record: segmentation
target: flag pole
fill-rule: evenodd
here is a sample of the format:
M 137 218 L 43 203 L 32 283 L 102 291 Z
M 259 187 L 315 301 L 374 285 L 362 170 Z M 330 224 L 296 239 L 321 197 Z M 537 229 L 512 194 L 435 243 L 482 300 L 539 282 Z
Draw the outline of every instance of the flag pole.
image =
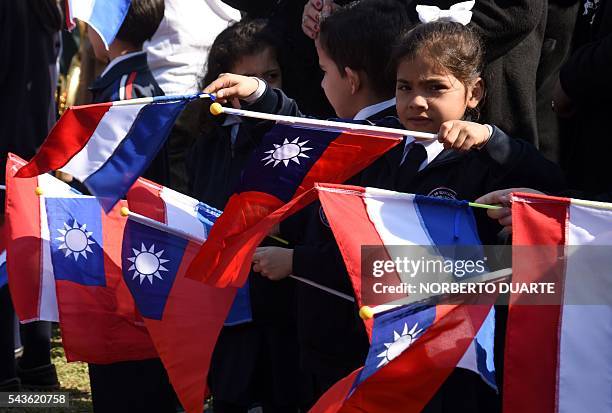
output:
M 223 107 L 217 102 L 211 104 L 210 110 L 213 115 L 228 114 L 238 116 L 274 121 L 282 123 L 300 126 L 315 126 L 354 131 L 355 132 L 372 132 L 380 134 L 401 137 L 409 135 L 421 139 L 438 139 L 436 134 L 413 131 L 408 130 L 351 123 L 314 119 L 310 118 L 289 116 L 265 113 L 233 108 Z
M 123 206 L 120 211 L 121 216 L 123 216 L 134 221 L 151 227 L 158 230 L 170 233 L 179 237 L 188 239 L 201 245 L 205 242 L 205 240 L 159 222 L 143 215 L 134 212 Z M 324 286 L 312 281 L 290 274 L 289 277 L 301 282 L 329 293 L 349 301 L 354 302 L 354 298 L 346 294 Z M 288 244 L 288 242 L 277 237 L 273 237 L 281 242 Z

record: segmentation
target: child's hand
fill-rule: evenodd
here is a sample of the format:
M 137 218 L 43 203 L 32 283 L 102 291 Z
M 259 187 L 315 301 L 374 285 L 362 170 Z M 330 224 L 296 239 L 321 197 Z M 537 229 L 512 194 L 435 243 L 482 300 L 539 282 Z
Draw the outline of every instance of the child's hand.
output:
M 528 188 L 510 188 L 487 193 L 474 201 L 477 203 L 492 205 L 499 205 L 503 208 L 497 209 L 487 209 L 487 215 L 491 218 L 497 220 L 499 224 L 503 226 L 505 231 L 512 234 L 511 199 L 510 194 L 514 192 L 518 192 L 542 194 L 541 192 Z
M 278 247 L 258 247 L 253 257 L 253 271 L 260 273 L 263 276 L 271 280 L 277 281 L 285 278 L 292 273 L 293 249 L 290 249 Z
M 461 151 L 467 151 L 473 148 L 477 149 L 483 146 L 489 140 L 489 129 L 484 125 L 472 122 L 455 120 L 445 122 L 442 124 L 438 133 L 438 140 L 442 143 L 446 149 L 453 149 Z
M 215 94 L 216 97 L 223 102 L 228 100 L 241 99 L 247 98 L 255 92 L 259 85 L 258 80 L 252 77 L 226 73 L 222 74 L 214 81 L 205 88 L 203 92 L 206 93 Z

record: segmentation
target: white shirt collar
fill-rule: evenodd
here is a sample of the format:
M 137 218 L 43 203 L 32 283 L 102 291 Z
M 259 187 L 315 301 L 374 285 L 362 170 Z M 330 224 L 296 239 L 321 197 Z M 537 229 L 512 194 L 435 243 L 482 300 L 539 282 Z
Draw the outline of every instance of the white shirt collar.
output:
M 402 159 L 402 164 L 409 149 L 409 145 L 415 142 L 422 145 L 425 149 L 427 154 L 427 159 L 419 166 L 419 171 L 423 169 L 428 165 L 441 153 L 444 148 L 443 144 L 436 139 L 432 139 L 422 140 L 417 141 L 413 136 L 407 136 L 405 142 L 404 153 Z
M 395 105 L 397 99 L 393 98 L 386 101 L 380 102 L 379 103 L 362 108 L 353 118 L 355 120 L 364 120 L 373 115 Z
M 138 51 L 136 52 L 130 52 L 120 56 L 110 61 L 110 62 L 103 71 L 101 75 L 99 76 L 101 77 L 108 73 L 112 67 L 113 67 L 122 61 L 123 61 L 136 55 L 146 53 L 145 51 Z

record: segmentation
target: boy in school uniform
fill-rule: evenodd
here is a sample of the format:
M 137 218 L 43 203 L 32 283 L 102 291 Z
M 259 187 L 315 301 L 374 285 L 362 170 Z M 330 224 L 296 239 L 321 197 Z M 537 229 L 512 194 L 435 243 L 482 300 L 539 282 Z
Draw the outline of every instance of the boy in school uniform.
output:
M 324 73 L 321 85 L 338 117 L 368 123 L 391 116 L 396 116 L 394 93 L 395 78 L 387 66 L 396 39 L 408 26 L 404 9 L 393 0 L 365 0 L 338 9 L 321 23 L 321 35 L 315 42 L 320 66 Z M 300 382 L 301 404 L 306 410 L 334 383 L 361 365 L 370 343 L 354 304 L 304 284 L 296 283 L 298 335 L 301 373 Z M 307 275 L 309 279 L 351 295 L 352 289 L 332 233 L 320 205 L 316 202 L 281 224 L 281 236 L 294 244 L 292 255 L 274 258 L 292 260 L 295 275 Z M 251 110 L 297 116 L 303 116 L 295 102 L 276 89 L 271 89 L 263 80 L 225 75 L 213 82 L 205 91 L 211 92 L 235 85 L 240 88 L 238 96 L 247 96 L 242 102 Z M 261 247 L 254 257 L 254 271 L 259 271 L 257 259 L 265 260 L 268 247 Z M 275 252 L 292 250 L 276 248 Z
M 163 96 L 164 92 L 157 83 L 148 65 L 146 52 L 142 49 L 144 42 L 150 39 L 156 31 L 164 15 L 164 2 L 160 0 L 140 0 L 132 2 L 124 21 L 115 38 L 107 51 L 97 32 L 88 26 L 87 33 L 97 59 L 108 64 L 100 76 L 94 80 L 89 89 L 92 94 L 92 103 L 97 103 L 157 96 Z M 169 180 L 169 165 L 167 149 L 165 144 L 143 176 L 160 184 L 167 185 Z
M 93 96 L 92 103 L 106 102 L 164 95 L 164 93 L 155 80 L 148 66 L 145 53 L 142 49 L 143 43 L 155 33 L 164 15 L 164 0 L 132 0 L 130 8 L 114 40 L 107 51 L 97 31 L 88 26 L 88 35 L 97 59 L 109 63 L 102 74 L 95 80 L 90 88 Z M 160 358 L 135 361 L 128 361 L 104 365 L 89 364 L 89 372 L 94 412 L 174 412 L 176 408 L 176 397 Z M 166 186 L 169 174 L 168 168 L 167 151 L 164 146 L 143 176 Z

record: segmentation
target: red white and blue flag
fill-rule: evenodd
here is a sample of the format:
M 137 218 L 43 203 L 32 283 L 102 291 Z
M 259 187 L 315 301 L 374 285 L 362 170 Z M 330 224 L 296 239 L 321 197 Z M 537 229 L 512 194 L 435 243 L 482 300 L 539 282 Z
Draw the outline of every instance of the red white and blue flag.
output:
M 229 200 L 222 214 L 211 231 L 210 235 L 188 270 L 188 277 L 221 287 L 229 285 L 240 287 L 245 283 L 250 270 L 252 253 L 277 221 L 267 216 L 291 200 L 300 199 L 292 207 L 295 212 L 316 198 L 316 192 L 308 192 L 316 182 L 340 183 L 345 181 L 369 165 L 387 151 L 402 141 L 400 137 L 381 136 L 343 131 L 277 124 L 263 139 L 262 143 L 252 156 L 243 172 L 241 183 Z
M 203 242 L 220 211 L 177 192 L 145 180 L 140 180 L 128 193 L 128 199 L 131 210 L 159 223 L 156 227 L 130 218 L 127 223 L 123 243 L 123 276 L 133 296 L 181 403 L 188 413 L 202 412 L 207 391 L 207 376 L 213 349 L 236 294 L 236 288 L 217 288 L 186 278 L 185 274 L 187 267 Z
M 127 101 L 121 101 L 71 107 L 64 113 L 32 160 L 17 173 L 16 177 L 33 177 L 54 170 L 60 170 L 73 176 L 83 183 L 92 194 L 96 196 L 107 213 L 124 196 L 140 175 L 141 176 L 162 147 L 176 119 L 190 99 L 195 99 L 195 95 L 181 97 L 165 96 Z
M 464 368 L 479 374 L 486 383 L 496 388 L 493 362 L 494 322 L 493 301 L 490 297 L 487 304 L 433 305 L 431 300 L 412 305 L 396 306 L 375 315 L 373 322 L 365 323 L 371 338 L 371 347 L 363 367 L 332 387 L 313 408 L 314 412 L 350 411 L 354 407 L 360 411 L 377 412 L 393 411 L 400 405 L 404 411 L 421 411 L 455 367 Z M 473 214 L 466 202 L 399 193 L 372 188 L 319 184 L 317 188 L 322 206 L 343 256 L 359 304 L 364 303 L 365 289 L 373 286 L 362 281 L 362 250 L 363 246 L 377 247 L 384 251 L 380 256 L 394 257 L 392 246 L 429 246 L 447 259 L 447 252 L 454 250 L 458 255 L 451 259 L 465 258 L 467 252 L 472 260 L 482 252 Z M 394 282 L 387 278 L 385 282 L 391 286 Z M 424 278 L 432 274 L 419 274 Z
M 123 202 L 108 214 L 103 211 L 95 198 L 82 196 L 71 198 L 45 198 L 50 239 L 51 263 L 55 277 L 62 341 L 68 360 L 102 364 L 128 360 L 138 360 L 158 357 L 156 351 L 128 289 L 122 278 L 120 255 L 121 242 L 126 220 L 119 212 Z
M 131 0 L 66 0 L 66 20 L 67 26 L 71 31 L 75 26 L 75 19 L 85 22 L 94 30 L 99 34 L 107 50 L 113 41 L 121 26 L 129 10 Z
M 612 244 L 612 205 L 542 195 L 513 193 L 512 209 L 513 231 L 513 283 L 552 282 L 556 284 L 554 302 L 540 294 L 536 296 L 519 292 L 511 294 L 507 326 L 504 369 L 503 408 L 505 412 L 545 413 L 594 412 L 612 411 L 612 302 L 612 279 L 611 275 L 612 257 L 609 251 Z

